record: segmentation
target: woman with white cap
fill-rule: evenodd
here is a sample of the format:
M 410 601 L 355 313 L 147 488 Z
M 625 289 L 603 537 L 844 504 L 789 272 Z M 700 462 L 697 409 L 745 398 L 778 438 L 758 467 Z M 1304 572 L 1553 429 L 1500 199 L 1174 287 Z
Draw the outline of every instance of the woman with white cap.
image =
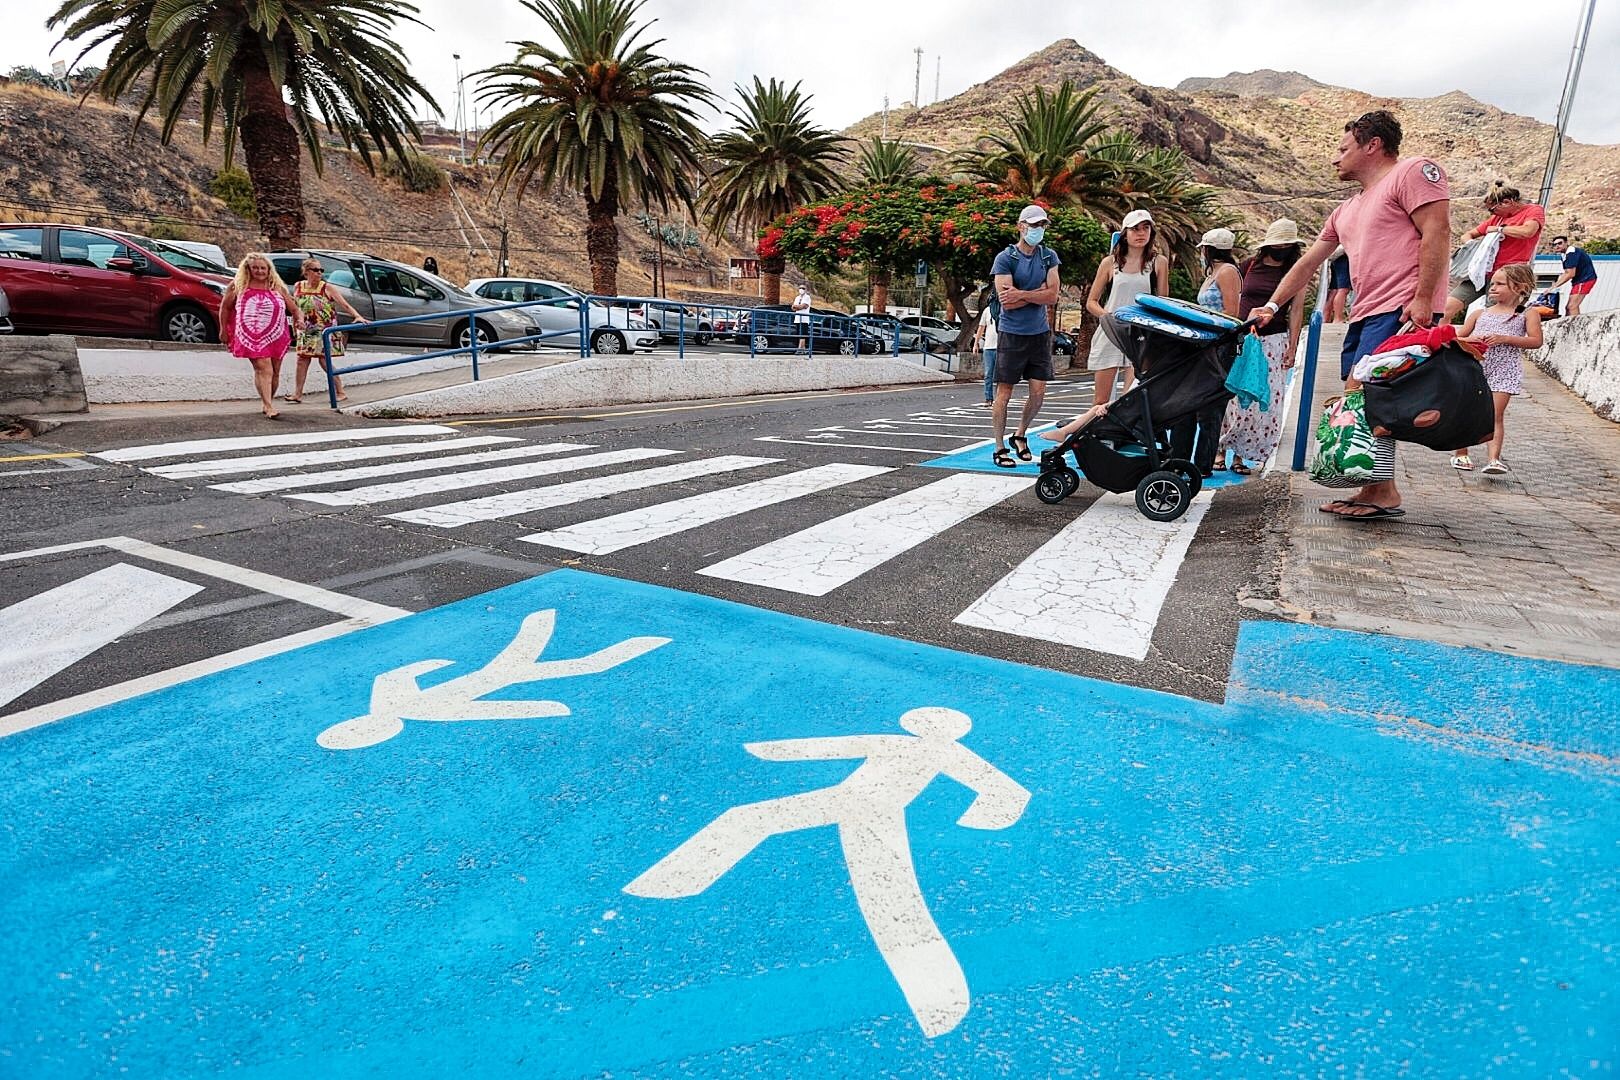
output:
M 1226 449 L 1232 451 L 1232 471 L 1244 475 L 1265 462 L 1275 451 L 1281 438 L 1282 400 L 1286 370 L 1293 367 L 1303 322 L 1303 308 L 1292 300 L 1258 333 L 1266 357 L 1271 391 L 1267 410 L 1262 412 L 1257 404 L 1241 409 L 1235 399 L 1227 406 L 1217 461 L 1224 459 Z M 1265 305 L 1288 270 L 1300 259 L 1302 247 L 1295 221 L 1284 218 L 1271 223 L 1255 256 L 1240 267 L 1242 281 L 1237 316 L 1246 319 L 1254 308 Z
M 1227 228 L 1216 228 L 1205 233 L 1199 241 L 1198 252 L 1207 275 L 1197 294 L 1197 302 L 1202 306 L 1233 316 L 1237 315 L 1242 282 L 1233 254 L 1235 234 Z M 1225 405 L 1203 408 L 1196 416 L 1185 419 L 1170 430 L 1173 457 L 1190 460 L 1204 478 L 1211 476 L 1214 469 Z
M 1155 251 L 1156 230 L 1152 216 L 1147 210 L 1139 209 L 1126 214 L 1110 255 L 1101 260 L 1087 299 L 1086 310 L 1097 318 L 1131 303 L 1141 294 L 1168 295 L 1169 266 L 1167 258 Z M 1112 400 L 1116 375 L 1122 367 L 1126 372 L 1120 392 L 1130 389 L 1135 375 L 1124 355 L 1098 326 L 1092 340 L 1086 367 L 1094 373 L 1094 404 L 1106 404 Z

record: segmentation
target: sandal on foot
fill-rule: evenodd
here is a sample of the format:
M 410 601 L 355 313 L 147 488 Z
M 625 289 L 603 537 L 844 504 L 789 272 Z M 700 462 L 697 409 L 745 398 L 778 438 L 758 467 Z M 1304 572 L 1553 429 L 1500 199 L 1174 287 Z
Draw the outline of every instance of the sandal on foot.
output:
M 1252 474 L 1252 470 L 1248 465 L 1241 463 L 1235 463 L 1230 467 L 1230 471 L 1237 475 L 1248 476 Z
M 279 412 L 271 411 L 265 411 L 263 414 L 266 419 L 274 420 L 279 419 L 281 414 Z
M 1026 462 L 1033 460 L 1033 455 L 1029 447 L 1027 438 L 1023 436 L 1014 436 L 1009 438 L 1009 443 L 1019 459 Z
M 999 467 L 1006 468 L 1016 468 L 1017 464 L 1010 451 L 1003 447 L 997 447 L 993 453 L 992 459 L 994 464 Z
M 1463 454 L 1459 455 L 1453 455 L 1450 460 L 1451 467 L 1460 471 L 1472 471 L 1474 467 L 1468 455 Z
M 1375 520 L 1397 518 L 1405 515 L 1405 511 L 1397 507 L 1387 507 L 1367 502 L 1346 500 L 1344 505 L 1346 509 L 1353 508 L 1371 508 L 1369 513 L 1351 513 L 1340 511 L 1335 515 L 1348 520 Z
M 1497 476 L 1506 475 L 1509 471 L 1508 467 L 1499 459 L 1493 459 L 1480 470 L 1483 475 Z
M 301 396 L 296 396 L 289 394 L 282 396 L 281 400 L 288 403 L 301 404 L 303 400 Z

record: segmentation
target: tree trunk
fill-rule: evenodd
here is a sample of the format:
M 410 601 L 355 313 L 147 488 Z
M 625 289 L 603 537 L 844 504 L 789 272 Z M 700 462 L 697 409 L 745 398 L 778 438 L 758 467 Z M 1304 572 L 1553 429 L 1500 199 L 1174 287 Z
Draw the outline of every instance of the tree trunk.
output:
M 1088 363 L 1092 340 L 1099 323 L 1098 319 L 1085 309 L 1081 321 L 1075 331 L 1076 351 L 1071 363 L 1075 369 L 1084 368 Z
M 592 278 L 592 289 L 595 294 L 609 296 L 617 295 L 617 273 L 619 261 L 619 237 L 616 220 L 619 211 L 615 176 L 611 164 L 601 199 L 593 199 L 588 193 L 585 197 L 587 209 L 586 243 Z
M 251 183 L 259 225 L 272 251 L 301 248 L 305 224 L 300 171 L 300 145 L 280 86 L 274 82 L 265 58 L 256 46 L 245 45 L 243 52 L 243 112 L 238 131 Z
M 942 281 L 948 312 L 954 311 L 959 314 L 960 330 L 956 345 L 956 351 L 961 352 L 971 351 L 979 320 L 979 315 L 970 314 L 965 299 L 974 289 L 974 283 L 961 281 L 948 274 L 943 274 Z
M 759 260 L 759 271 L 761 276 L 762 300 L 763 305 L 773 305 L 781 303 L 781 277 L 785 270 L 786 262 L 785 256 L 761 256 Z
M 888 268 L 875 270 L 873 274 L 873 285 L 871 309 L 873 313 L 878 314 L 886 313 L 892 272 Z

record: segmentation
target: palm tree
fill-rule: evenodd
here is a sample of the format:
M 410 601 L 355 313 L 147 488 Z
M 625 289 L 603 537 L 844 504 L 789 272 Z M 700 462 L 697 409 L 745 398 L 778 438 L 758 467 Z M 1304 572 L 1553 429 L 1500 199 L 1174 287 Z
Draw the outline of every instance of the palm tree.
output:
M 518 199 L 532 182 L 547 190 L 558 185 L 583 195 L 587 213 L 586 240 L 594 293 L 616 295 L 620 243 L 616 219 L 628 201 L 668 213 L 673 201 L 692 211 L 702 135 L 696 124 L 694 107 L 714 100 L 696 68 L 666 59 L 655 51 L 663 40 L 639 41 L 653 21 L 637 25 L 634 18 L 645 0 L 522 0 L 560 42 L 559 49 L 532 41 L 518 41 L 516 59 L 478 73 L 488 79 L 478 93 L 483 101 L 512 108 L 489 126 L 480 146 L 504 154 L 496 173 L 503 192 L 515 184 Z
M 729 114 L 736 126 L 712 138 L 705 151 L 715 165 L 709 176 L 702 205 L 710 228 L 717 235 L 732 225 L 751 233 L 787 212 L 840 190 L 842 185 L 834 167 L 848 156 L 846 140 L 831 131 L 814 125 L 809 118 L 809 96 L 801 94 L 799 83 L 790 88 L 773 77 L 767 85 L 755 77 L 752 91 L 736 86 L 741 106 Z M 780 303 L 780 280 L 786 264 L 782 256 L 761 251 L 760 266 L 762 291 L 767 304 Z
M 1031 94 L 1020 95 L 1013 114 L 1003 117 L 1003 132 L 982 136 L 979 146 L 956 155 L 955 164 L 971 176 L 1000 186 L 1027 198 L 1066 203 L 1074 202 L 1078 190 L 1093 190 L 1110 171 L 1110 165 L 1092 160 L 1087 149 L 1109 132 L 1095 88 L 1079 93 L 1071 81 L 1065 80 L 1053 94 L 1038 86 Z
M 305 223 L 300 172 L 300 141 L 318 172 L 322 170 L 322 131 L 336 133 L 372 169 L 372 148 L 403 158 L 407 152 L 403 136 L 420 137 L 410 103 L 418 96 L 437 111 L 431 96 L 412 74 L 392 35 L 395 21 L 419 22 L 416 7 L 404 0 L 65 0 L 46 24 L 49 28 L 64 27 L 62 41 L 90 38 L 81 56 L 107 42 L 113 43 L 105 65 L 90 89 L 113 101 L 148 78 L 137 122 L 156 106 L 161 122 L 161 139 L 167 144 L 194 98 L 200 103 L 203 140 L 222 122 L 227 165 L 240 138 L 260 226 L 273 249 L 301 247 Z
M 857 166 L 863 183 L 870 186 L 899 184 L 922 174 L 923 168 L 914 150 L 898 140 L 886 140 L 875 136 L 860 148 Z M 889 290 L 892 280 L 893 268 L 887 264 L 869 265 L 872 285 L 871 307 L 873 312 L 886 313 Z
M 857 165 L 862 182 L 871 185 L 886 185 L 900 183 L 920 175 L 923 169 L 914 149 L 897 140 L 885 140 L 879 137 L 874 137 L 860 148 Z

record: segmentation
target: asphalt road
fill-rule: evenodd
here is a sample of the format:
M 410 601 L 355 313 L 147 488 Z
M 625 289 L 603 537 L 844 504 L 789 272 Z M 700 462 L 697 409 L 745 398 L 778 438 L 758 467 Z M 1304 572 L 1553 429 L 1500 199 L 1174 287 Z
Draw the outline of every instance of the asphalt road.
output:
M 1020 635 L 960 624 L 954 618 L 1091 505 L 1098 492 L 1088 487 L 1060 506 L 1042 505 L 1030 490 L 1019 491 L 822 596 L 696 573 L 717 559 L 960 474 L 918 464 L 987 436 L 989 417 L 974 383 L 949 386 L 655 405 L 472 421 L 456 427 L 462 436 L 589 445 L 593 454 L 648 447 L 706 459 L 733 455 L 776 460 L 777 471 L 840 463 L 890 471 L 610 554 L 570 553 L 518 540 L 538 527 L 554 529 L 735 484 L 747 477 L 710 475 L 453 529 L 393 520 L 385 515 L 452 496 L 368 506 L 325 506 L 286 497 L 288 493 L 242 494 L 213 490 L 221 477 L 166 478 L 133 464 L 70 456 L 0 465 L 0 507 L 9 522 L 7 549 L 15 552 L 122 535 L 414 610 L 435 606 L 563 565 L 700 593 L 822 621 L 1023 663 L 1212 700 L 1221 698 L 1245 597 L 1269 595 L 1271 496 L 1261 480 L 1219 492 L 1173 578 L 1144 660 L 1051 642 L 1034 611 Z M 274 637 L 319 620 L 321 614 L 265 595 L 220 596 L 210 591 L 30 691 L 7 708 L 10 712 L 124 677 Z M 286 406 L 281 423 L 248 414 L 68 424 L 41 438 L 7 448 L 11 457 L 94 452 L 144 444 L 378 427 L 320 409 Z M 22 563 L 3 576 L 1 605 L 115 560 L 109 552 L 91 550 Z M 1055 381 L 1043 419 L 1066 419 L 1090 396 L 1088 378 Z M 476 488 L 473 496 L 523 488 L 518 482 Z

